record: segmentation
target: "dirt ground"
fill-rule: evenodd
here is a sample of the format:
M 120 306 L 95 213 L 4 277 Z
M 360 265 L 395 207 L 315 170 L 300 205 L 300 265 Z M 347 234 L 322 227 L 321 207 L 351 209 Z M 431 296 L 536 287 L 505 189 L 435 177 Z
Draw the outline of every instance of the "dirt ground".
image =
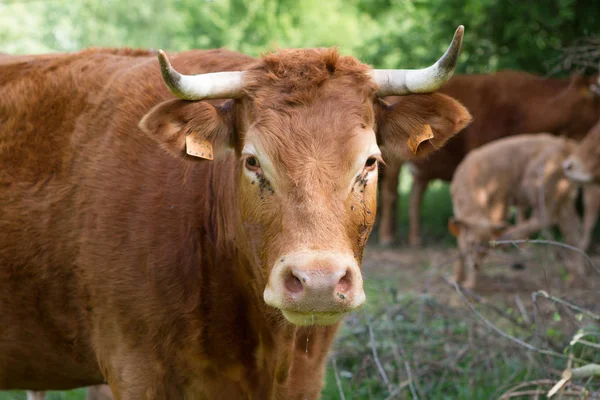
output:
M 518 248 L 512 245 L 505 245 L 491 250 L 480 273 L 475 293 L 487 300 L 513 307 L 517 301 L 525 305 L 531 305 L 531 294 L 539 290 L 544 290 L 550 294 L 569 300 L 596 312 L 600 312 L 599 296 L 600 288 L 600 246 L 593 248 L 590 257 L 597 269 L 588 266 L 585 280 L 569 284 L 565 261 L 567 255 L 572 254 L 569 250 L 553 246 L 534 244 L 521 244 Z M 407 247 L 381 248 L 370 244 L 366 249 L 363 261 L 363 274 L 366 280 L 396 282 L 397 291 L 427 292 L 434 295 L 438 300 L 457 304 L 458 297 L 454 287 L 448 282 L 452 277 L 452 267 L 458 253 L 456 248 L 448 247 L 427 247 L 418 249 Z

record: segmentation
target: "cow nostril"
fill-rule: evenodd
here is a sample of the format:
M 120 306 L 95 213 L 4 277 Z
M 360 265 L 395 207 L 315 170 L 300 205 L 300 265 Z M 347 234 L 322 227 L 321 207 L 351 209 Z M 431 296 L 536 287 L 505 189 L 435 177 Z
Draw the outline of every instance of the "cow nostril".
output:
M 348 269 L 345 274 L 339 281 L 336 286 L 336 291 L 344 293 L 349 291 L 351 289 L 352 283 L 352 275 L 349 269 Z
M 298 293 L 302 292 L 304 288 L 302 282 L 298 277 L 294 275 L 292 271 L 290 270 L 286 275 L 284 282 L 286 288 L 289 292 L 294 293 Z

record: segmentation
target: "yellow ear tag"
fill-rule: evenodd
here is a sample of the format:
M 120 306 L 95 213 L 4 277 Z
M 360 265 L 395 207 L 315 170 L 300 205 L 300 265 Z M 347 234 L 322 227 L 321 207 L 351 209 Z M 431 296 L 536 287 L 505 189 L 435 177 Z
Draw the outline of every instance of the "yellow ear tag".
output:
M 423 142 L 431 139 L 435 137 L 429 124 L 424 124 L 421 131 L 415 134 L 411 134 L 407 142 L 409 147 L 413 153 L 413 154 L 417 154 L 418 146 Z
M 197 134 L 193 133 L 186 136 L 186 153 L 192 156 L 209 160 L 214 160 L 214 155 L 212 145 L 209 141 L 199 138 Z
M 458 237 L 459 235 L 460 230 L 460 226 L 458 222 L 453 218 L 450 218 L 448 222 L 448 229 L 451 234 L 455 237 Z

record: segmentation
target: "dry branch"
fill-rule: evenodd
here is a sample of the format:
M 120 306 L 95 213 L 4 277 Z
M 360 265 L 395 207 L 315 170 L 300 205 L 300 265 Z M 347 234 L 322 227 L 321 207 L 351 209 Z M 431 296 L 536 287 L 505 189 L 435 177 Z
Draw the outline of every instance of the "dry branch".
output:
M 493 240 L 489 242 L 491 247 L 495 247 L 498 245 L 509 244 L 514 245 L 527 243 L 536 244 L 540 244 L 556 246 L 561 247 L 577 252 L 584 257 L 588 264 L 600 275 L 600 270 L 595 264 L 589 256 L 585 252 L 578 248 L 567 244 L 555 241 L 547 240 L 539 240 L 521 239 L 519 240 Z

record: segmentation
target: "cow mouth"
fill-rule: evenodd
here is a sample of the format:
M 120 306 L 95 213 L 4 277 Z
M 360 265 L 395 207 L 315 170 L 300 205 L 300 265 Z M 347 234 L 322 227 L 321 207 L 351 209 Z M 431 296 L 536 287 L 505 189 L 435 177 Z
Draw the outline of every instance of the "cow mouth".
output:
M 327 326 L 338 322 L 347 314 L 343 312 L 316 312 L 306 313 L 288 310 L 281 310 L 282 313 L 287 320 L 294 325 L 303 326 L 310 326 L 314 325 Z
M 587 170 L 583 165 L 579 158 L 575 156 L 571 156 L 565 160 L 562 164 L 562 168 L 565 175 L 568 179 L 577 183 L 584 184 L 592 182 L 594 177 Z
M 590 183 L 594 180 L 591 174 L 583 172 L 584 171 L 568 170 L 570 171 L 565 171 L 565 176 L 566 174 L 567 178 L 577 183 L 585 184 Z

